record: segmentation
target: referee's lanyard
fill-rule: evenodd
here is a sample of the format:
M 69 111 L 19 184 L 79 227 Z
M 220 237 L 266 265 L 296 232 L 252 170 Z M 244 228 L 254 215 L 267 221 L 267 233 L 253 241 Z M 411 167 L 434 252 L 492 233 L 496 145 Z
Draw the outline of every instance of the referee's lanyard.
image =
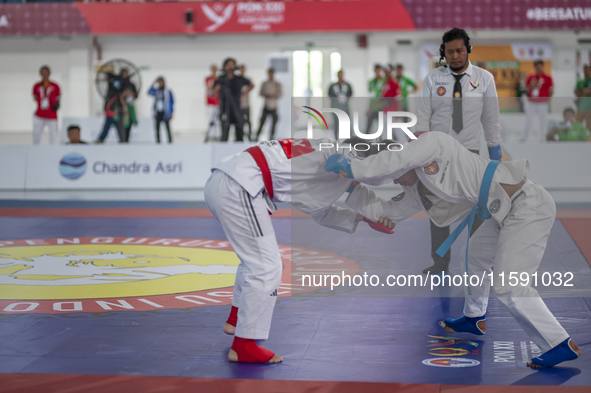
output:
M 468 256 L 469 240 L 472 229 L 474 218 L 477 213 L 482 221 L 489 219 L 491 215 L 487 207 L 487 204 L 490 188 L 494 174 L 501 161 L 492 160 L 489 163 L 485 171 L 480 189 L 478 202 L 476 206 L 472 209 L 470 213 L 451 234 L 438 249 L 436 252 L 440 257 L 444 256 L 458 237 L 462 233 L 466 226 L 469 228 L 468 237 L 466 248 L 466 273 L 468 276 Z M 471 290 L 469 284 L 468 287 L 469 293 L 471 296 Z

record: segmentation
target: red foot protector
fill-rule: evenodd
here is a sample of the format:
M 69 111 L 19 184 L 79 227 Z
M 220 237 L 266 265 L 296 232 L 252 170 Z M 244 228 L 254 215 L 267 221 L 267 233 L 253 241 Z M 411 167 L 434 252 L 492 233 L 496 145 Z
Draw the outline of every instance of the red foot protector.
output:
M 265 363 L 269 361 L 274 356 L 273 352 L 257 345 L 254 339 L 246 339 L 235 336 L 233 343 L 231 348 L 237 353 L 238 359 L 239 362 L 256 363 Z
M 382 232 L 388 234 L 393 234 L 394 230 L 389 228 L 386 226 L 377 222 L 375 223 L 364 217 L 363 221 L 367 222 L 371 228 L 377 231 Z
M 233 306 L 232 305 L 230 314 L 226 322 L 231 325 L 235 327 L 237 325 L 238 311 L 238 307 Z

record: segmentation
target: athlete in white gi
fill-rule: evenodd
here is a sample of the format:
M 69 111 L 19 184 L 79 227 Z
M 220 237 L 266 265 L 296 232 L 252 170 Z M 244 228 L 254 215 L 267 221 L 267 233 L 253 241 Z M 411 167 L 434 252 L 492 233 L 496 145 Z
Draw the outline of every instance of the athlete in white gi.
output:
M 324 166 L 325 159 L 338 151 L 334 148 L 329 148 L 330 143 L 335 146 L 336 142 L 328 140 L 286 140 L 261 142 L 255 147 L 226 159 L 212 168 L 212 174 L 205 187 L 205 200 L 209 209 L 221 224 L 228 239 L 241 261 L 237 270 L 232 303 L 232 312 L 224 328 L 225 333 L 236 334 L 228 360 L 244 362 L 273 363 L 281 361 L 280 357 L 254 343 L 254 339 L 267 339 L 282 271 L 282 264 L 269 212 L 277 210 L 274 202 L 286 202 L 308 214 L 321 225 L 349 233 L 353 233 L 362 217 L 352 210 L 337 207 L 332 204 L 351 187 L 352 181 L 325 171 Z M 357 192 L 369 191 L 361 186 L 356 186 Z M 355 153 L 348 152 L 351 158 L 356 157 Z
M 489 272 L 494 269 L 494 289 L 498 297 L 542 351 L 542 356 L 532 359 L 533 367 L 550 367 L 563 361 L 574 359 L 580 355 L 580 351 L 540 297 L 536 289 L 529 286 L 509 286 L 507 279 L 502 287 L 499 278 L 502 272 L 507 278 L 511 272 L 533 274 L 539 267 L 555 217 L 555 202 L 542 186 L 528 179 L 529 163 L 525 160 L 500 163 L 493 175 L 486 205 L 491 215 L 470 238 L 468 274 L 486 278 L 482 285 L 465 289 L 464 317 L 457 320 L 446 319 L 447 325 L 456 327 L 456 331 L 467 331 L 482 335 L 485 330 L 485 316 L 490 288 Z M 327 160 L 326 169 L 369 185 L 380 185 L 392 180 L 404 188 L 404 192 L 390 201 L 384 201 L 373 194 L 354 189 L 346 202 L 358 207 L 357 211 L 370 220 L 375 220 L 377 216 L 385 217 L 397 223 L 424 209 L 437 226 L 446 226 L 468 214 L 478 202 L 480 189 L 489 160 L 471 152 L 450 136 L 439 132 L 424 134 L 398 152 L 383 152 L 363 160 L 347 160 L 338 155 Z

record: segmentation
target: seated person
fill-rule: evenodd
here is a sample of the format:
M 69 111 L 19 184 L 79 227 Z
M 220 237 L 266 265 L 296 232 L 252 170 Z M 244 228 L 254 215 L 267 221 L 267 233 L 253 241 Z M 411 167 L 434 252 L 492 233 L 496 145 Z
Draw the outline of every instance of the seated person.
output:
M 576 121 L 575 109 L 568 107 L 563 111 L 564 122 L 561 123 L 548 132 L 546 139 L 549 141 L 588 141 L 591 137 L 591 132 L 580 122 Z
M 79 126 L 77 125 L 70 125 L 67 130 L 68 136 L 68 140 L 67 144 L 87 144 L 87 142 L 81 140 L 80 133 L 81 131 Z

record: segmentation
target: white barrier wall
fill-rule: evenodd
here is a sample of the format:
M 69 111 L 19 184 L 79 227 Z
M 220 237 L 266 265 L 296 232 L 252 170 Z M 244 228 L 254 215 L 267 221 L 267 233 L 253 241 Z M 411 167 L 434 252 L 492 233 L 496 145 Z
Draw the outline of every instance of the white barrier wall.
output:
M 194 145 L 81 145 L 59 146 L 0 146 L 0 190 L 119 189 L 199 189 L 203 188 L 209 176 L 212 165 L 227 156 L 235 154 L 253 145 L 253 143 L 214 143 Z M 591 143 L 579 142 L 555 142 L 551 143 L 526 144 L 508 143 L 502 146 L 513 160 L 529 159 L 531 168 L 530 178 L 551 190 L 591 190 Z

